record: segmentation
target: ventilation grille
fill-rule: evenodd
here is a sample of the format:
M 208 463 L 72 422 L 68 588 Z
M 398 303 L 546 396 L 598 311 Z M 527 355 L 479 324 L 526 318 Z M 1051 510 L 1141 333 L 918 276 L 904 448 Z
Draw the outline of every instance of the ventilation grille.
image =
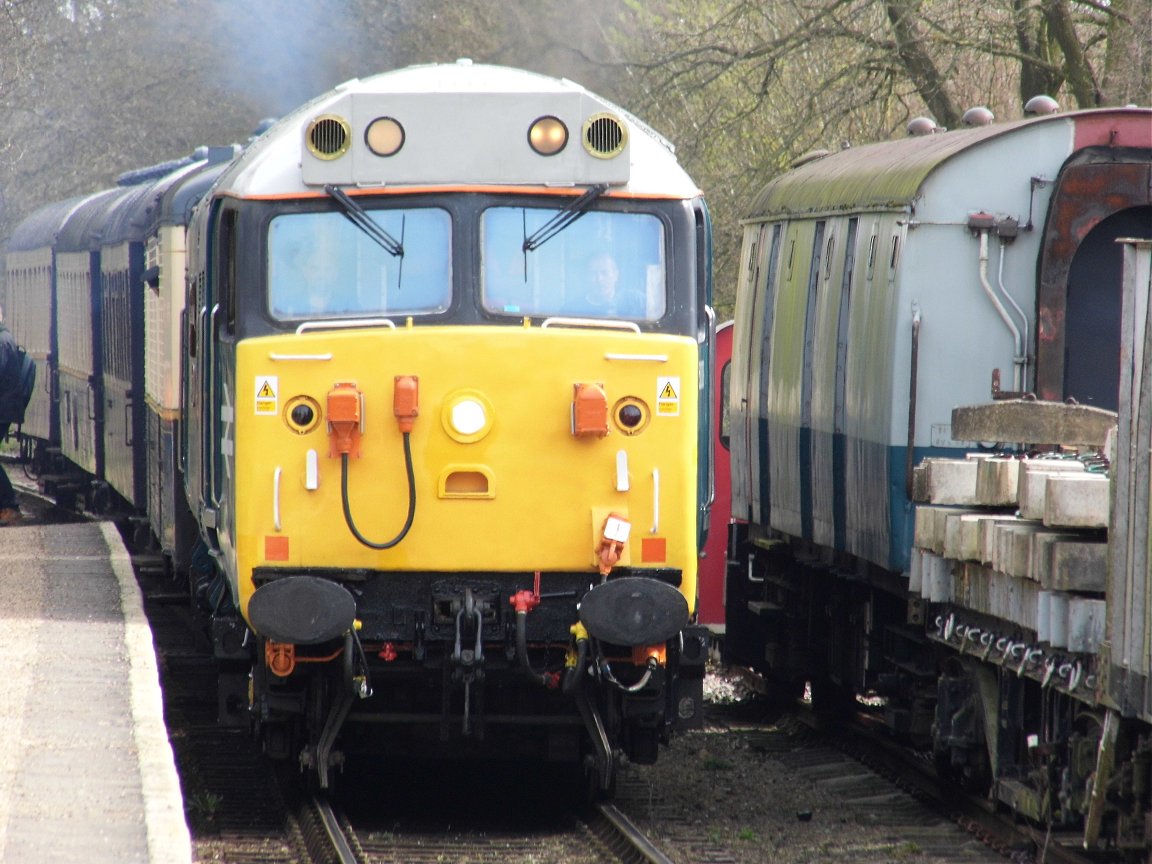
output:
M 623 150 L 627 142 L 627 130 L 616 116 L 609 114 L 598 114 L 586 119 L 583 129 L 583 141 L 585 149 L 593 156 L 606 159 L 619 155 Z
M 309 125 L 306 136 L 307 146 L 310 152 L 318 158 L 328 160 L 335 159 L 347 152 L 350 139 L 350 130 L 348 124 L 341 118 L 330 115 L 326 115 L 317 118 Z

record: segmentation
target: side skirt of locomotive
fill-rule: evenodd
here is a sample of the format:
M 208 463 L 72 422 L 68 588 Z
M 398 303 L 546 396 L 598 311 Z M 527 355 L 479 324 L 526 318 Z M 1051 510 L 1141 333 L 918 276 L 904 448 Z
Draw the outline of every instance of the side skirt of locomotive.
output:
M 299 759 L 325 789 L 345 760 L 362 756 L 531 760 L 583 764 L 598 795 L 610 794 L 617 769 L 625 760 L 642 764 L 655 761 L 659 747 L 674 730 L 703 726 L 703 681 L 708 639 L 707 628 L 684 625 L 670 607 L 684 600 L 669 582 L 621 570 L 589 591 L 587 574 L 546 574 L 547 593 L 533 574 L 444 574 L 257 571 L 254 580 L 259 587 L 248 608 L 255 627 L 268 638 L 256 638 L 237 614 L 217 614 L 213 621 L 214 646 L 221 666 L 220 720 L 233 725 L 254 724 L 270 756 Z M 619 623 L 590 613 L 599 596 L 626 617 L 631 639 L 611 629 Z M 614 595 L 623 589 L 635 599 L 631 605 Z

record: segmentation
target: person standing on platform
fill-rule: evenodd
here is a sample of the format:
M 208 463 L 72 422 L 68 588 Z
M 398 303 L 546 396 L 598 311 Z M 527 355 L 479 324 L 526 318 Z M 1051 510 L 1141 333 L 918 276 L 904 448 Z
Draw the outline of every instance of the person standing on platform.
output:
M 11 332 L 3 322 L 3 308 L 0 306 L 0 442 L 7 439 L 12 421 L 20 414 L 20 364 L 18 359 L 16 342 Z M 0 466 L 0 528 L 21 521 L 22 517 L 12 484 L 4 469 Z

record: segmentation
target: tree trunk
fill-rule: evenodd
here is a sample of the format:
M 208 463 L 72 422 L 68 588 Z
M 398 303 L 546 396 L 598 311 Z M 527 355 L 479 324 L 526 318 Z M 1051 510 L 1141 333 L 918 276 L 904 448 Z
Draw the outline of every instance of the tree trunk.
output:
M 1053 66 L 1050 36 L 1043 17 L 1031 14 L 1034 7 L 1030 0 L 1013 0 L 1014 26 L 1017 44 L 1021 55 L 1019 88 L 1022 107 L 1031 98 L 1038 95 L 1056 95 L 1063 83 L 1064 77 L 1060 70 Z
M 1059 45 L 1064 55 L 1064 65 L 1068 81 L 1079 108 L 1090 108 L 1099 106 L 1101 99 L 1094 74 L 1075 29 L 1070 10 L 1066 0 L 1044 0 L 1042 8 L 1054 38 Z
M 950 92 L 947 82 L 936 66 L 929 52 L 924 35 L 918 25 L 917 0 L 885 0 L 884 6 L 894 34 L 899 59 L 912 82 L 939 124 L 951 129 L 959 125 L 962 114 Z

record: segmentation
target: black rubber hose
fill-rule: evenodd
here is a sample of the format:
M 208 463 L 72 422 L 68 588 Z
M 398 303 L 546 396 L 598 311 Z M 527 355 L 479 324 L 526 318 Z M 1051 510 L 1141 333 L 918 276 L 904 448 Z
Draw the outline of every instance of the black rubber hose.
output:
M 567 695 L 573 695 L 582 688 L 588 651 L 588 640 L 579 638 L 576 643 L 577 647 L 577 657 L 575 665 L 566 669 L 562 684 L 562 692 Z
M 517 650 L 521 666 L 525 673 L 532 682 L 547 686 L 551 679 L 546 673 L 538 673 L 530 667 L 527 649 L 526 624 L 527 611 L 516 611 L 516 628 Z
M 392 539 L 383 543 L 376 543 L 363 536 L 356 527 L 351 512 L 348 491 L 348 453 L 341 454 L 341 491 L 344 517 L 348 528 L 357 540 L 367 547 L 379 550 L 392 548 L 402 541 L 409 531 L 413 522 L 416 503 L 416 497 L 414 483 L 414 471 L 410 446 L 410 433 L 404 432 L 403 437 L 404 456 L 408 487 L 408 510 L 406 522 L 398 534 Z

